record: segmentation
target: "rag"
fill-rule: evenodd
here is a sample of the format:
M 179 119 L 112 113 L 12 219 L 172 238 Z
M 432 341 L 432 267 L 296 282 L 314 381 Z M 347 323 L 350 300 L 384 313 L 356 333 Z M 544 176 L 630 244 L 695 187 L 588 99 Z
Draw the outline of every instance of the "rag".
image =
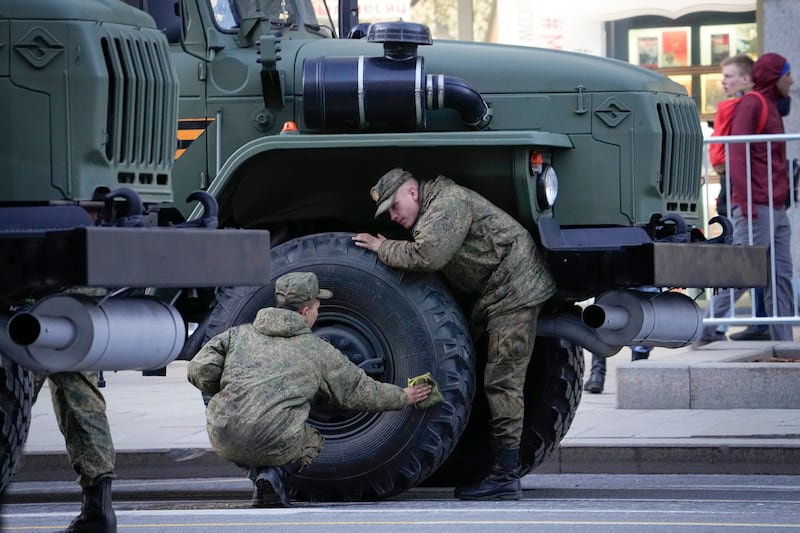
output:
M 427 373 L 408 379 L 408 386 L 411 387 L 422 384 L 430 384 L 432 388 L 430 395 L 425 399 L 415 404 L 415 407 L 421 409 L 427 408 L 444 400 L 437 383 L 432 376 L 430 372 L 425 372 Z

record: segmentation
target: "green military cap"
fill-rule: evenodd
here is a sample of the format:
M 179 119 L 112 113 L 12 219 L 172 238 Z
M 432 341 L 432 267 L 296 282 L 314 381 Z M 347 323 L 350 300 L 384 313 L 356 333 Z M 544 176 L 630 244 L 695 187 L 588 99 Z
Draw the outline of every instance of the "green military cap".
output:
M 298 304 L 310 301 L 316 299 L 328 299 L 332 297 L 332 291 L 325 289 L 320 289 L 317 276 L 313 273 L 309 272 L 292 272 L 283 275 L 276 279 L 275 286 L 276 299 L 281 306 L 283 303 Z
M 378 206 L 374 217 L 376 218 L 390 208 L 393 202 L 395 194 L 402 184 L 409 179 L 414 178 L 411 173 L 401 168 L 397 167 L 384 174 L 372 188 L 370 192 L 372 199 Z

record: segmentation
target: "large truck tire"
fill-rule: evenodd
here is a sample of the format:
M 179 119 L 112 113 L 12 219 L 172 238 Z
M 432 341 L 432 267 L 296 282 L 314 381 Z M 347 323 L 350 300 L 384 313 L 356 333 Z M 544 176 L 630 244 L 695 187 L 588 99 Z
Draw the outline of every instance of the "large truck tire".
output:
M 524 425 L 520 451 L 521 475 L 527 474 L 545 461 L 555 450 L 566 434 L 574 418 L 581 398 L 584 367 L 584 356 L 581 348 L 560 339 L 538 336 L 526 376 Z M 471 417 L 468 425 L 457 447 L 445 463 L 425 484 L 435 486 L 456 486 L 476 482 L 491 464 L 489 451 L 491 433 L 489 422 L 489 412 L 482 385 L 479 380 Z M 481 376 L 486 357 L 478 356 L 477 375 Z M 480 355 L 485 353 L 483 345 L 475 348 Z
M 352 243 L 351 234 L 329 233 L 305 236 L 280 245 L 272 249 L 272 280 L 290 271 L 312 271 L 319 277 L 321 287 L 332 289 L 333 299 L 323 301 L 314 331 L 340 350 L 375 379 L 405 387 L 408 378 L 430 371 L 440 386 L 444 401 L 428 409 L 409 408 L 378 413 L 348 412 L 318 403 L 312 408 L 309 422 L 325 436 L 323 452 L 308 468 L 291 478 L 289 483 L 296 499 L 314 501 L 382 500 L 419 484 L 436 470 L 453 450 L 467 423 L 475 390 L 473 349 L 466 321 L 458 305 L 443 282 L 436 275 L 399 271 L 383 265 L 373 253 L 357 247 Z M 231 326 L 252 321 L 258 310 L 274 304 L 273 284 L 256 288 L 229 288 L 218 295 L 218 303 L 210 318 L 206 338 L 211 337 Z
M 0 429 L 2 429 L 2 440 L 0 440 L 0 495 L 4 492 L 11 478 L 17 463 L 21 457 L 31 421 L 31 411 L 33 396 L 33 373 L 19 365 L 8 357 L 0 354 L 0 418 Z

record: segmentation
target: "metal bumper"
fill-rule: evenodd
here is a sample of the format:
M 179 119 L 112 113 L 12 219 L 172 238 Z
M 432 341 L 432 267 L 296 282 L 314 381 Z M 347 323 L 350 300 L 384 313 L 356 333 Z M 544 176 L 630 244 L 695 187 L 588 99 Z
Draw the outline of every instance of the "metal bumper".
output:
M 561 229 L 557 223 L 549 220 L 539 220 L 540 240 L 562 296 L 580 299 L 595 295 L 600 291 L 648 286 L 686 288 L 715 288 L 762 287 L 767 285 L 769 273 L 768 248 L 764 246 L 745 246 L 699 242 L 683 243 L 653 242 L 642 227 L 580 228 Z
M 270 278 L 270 243 L 268 231 L 256 230 L 187 228 L 173 227 L 132 228 L 89 226 L 70 230 L 30 233 L 23 232 L 0 239 L 0 255 L 6 259 L 0 266 L 0 288 L 87 286 L 108 287 L 209 287 L 231 285 L 268 285 Z
M 653 281 L 650 285 L 661 287 L 712 288 L 764 287 L 768 284 L 769 270 L 768 246 L 749 246 L 695 243 L 687 244 L 665 243 L 651 243 L 652 251 L 645 252 L 651 259 L 653 274 Z

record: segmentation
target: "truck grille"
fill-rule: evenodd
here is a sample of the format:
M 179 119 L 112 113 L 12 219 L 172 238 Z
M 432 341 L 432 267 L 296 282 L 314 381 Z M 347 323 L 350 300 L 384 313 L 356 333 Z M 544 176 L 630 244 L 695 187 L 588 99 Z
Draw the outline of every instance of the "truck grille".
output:
M 660 169 L 661 173 L 660 190 L 667 200 L 667 207 L 669 211 L 692 212 L 697 211 L 702 165 L 702 146 L 703 140 L 696 105 L 690 97 L 674 97 L 657 103 L 658 114 L 662 131 L 662 145 Z
M 119 168 L 118 181 L 124 183 L 147 185 L 168 185 L 170 171 L 176 147 L 177 107 L 177 79 L 171 64 L 166 41 L 160 32 L 117 26 L 107 26 L 107 34 L 100 40 L 108 74 L 107 142 L 105 148 L 106 157 Z

